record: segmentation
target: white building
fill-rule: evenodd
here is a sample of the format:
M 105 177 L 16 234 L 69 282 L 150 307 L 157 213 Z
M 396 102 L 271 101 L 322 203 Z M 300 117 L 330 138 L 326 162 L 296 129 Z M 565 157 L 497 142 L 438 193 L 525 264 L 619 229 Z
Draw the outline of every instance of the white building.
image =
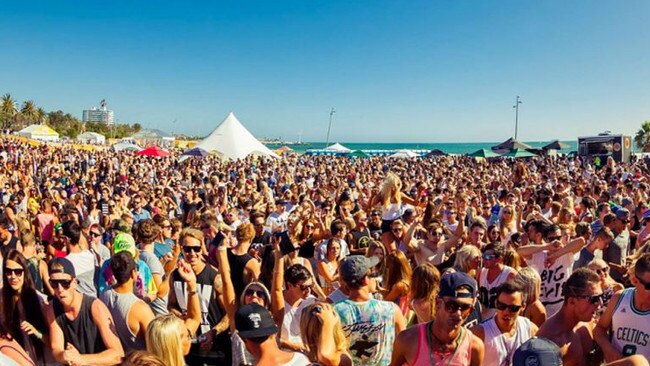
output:
M 106 106 L 106 101 L 102 99 L 100 108 L 92 107 L 91 109 L 83 111 L 82 120 L 84 122 L 99 122 L 104 123 L 108 125 L 112 125 L 114 120 L 114 113 L 112 110 L 108 110 Z

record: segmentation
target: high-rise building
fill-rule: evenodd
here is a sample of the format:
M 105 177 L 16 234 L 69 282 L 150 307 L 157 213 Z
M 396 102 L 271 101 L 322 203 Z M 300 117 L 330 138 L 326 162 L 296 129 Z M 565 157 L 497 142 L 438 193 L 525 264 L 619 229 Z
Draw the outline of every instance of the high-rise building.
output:
M 100 108 L 92 107 L 91 109 L 83 111 L 82 120 L 84 122 L 100 122 L 104 123 L 108 125 L 112 125 L 114 120 L 114 112 L 107 109 L 105 99 L 103 99 L 100 104 Z

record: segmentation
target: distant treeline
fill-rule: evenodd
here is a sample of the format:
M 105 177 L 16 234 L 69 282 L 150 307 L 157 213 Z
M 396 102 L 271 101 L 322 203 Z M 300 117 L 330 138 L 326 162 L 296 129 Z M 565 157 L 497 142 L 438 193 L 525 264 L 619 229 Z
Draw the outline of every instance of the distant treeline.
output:
M 18 131 L 34 123 L 45 124 L 57 131 L 60 135 L 75 138 L 79 134 L 85 132 L 94 132 L 102 134 L 109 138 L 121 138 L 129 136 L 141 130 L 141 125 L 137 123 L 131 125 L 127 124 L 115 124 L 111 126 L 101 123 L 89 122 L 85 123 L 70 114 L 60 110 L 47 112 L 43 108 L 37 107 L 33 100 L 24 101 L 21 105 L 7 92 L 0 100 L 0 126 L 4 129 L 9 129 Z

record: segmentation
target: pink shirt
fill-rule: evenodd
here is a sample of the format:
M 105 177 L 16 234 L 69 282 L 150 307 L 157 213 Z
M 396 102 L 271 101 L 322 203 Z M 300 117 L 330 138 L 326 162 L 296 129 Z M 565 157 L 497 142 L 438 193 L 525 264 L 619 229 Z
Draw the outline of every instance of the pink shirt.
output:
M 428 329 L 431 323 L 418 324 L 418 346 L 415 359 L 405 365 L 414 366 L 449 365 L 450 366 L 466 366 L 470 365 L 471 357 L 471 351 L 472 333 L 465 328 L 461 328 L 461 333 L 456 350 L 448 353 L 435 352 L 431 353 L 431 346 L 427 338 Z

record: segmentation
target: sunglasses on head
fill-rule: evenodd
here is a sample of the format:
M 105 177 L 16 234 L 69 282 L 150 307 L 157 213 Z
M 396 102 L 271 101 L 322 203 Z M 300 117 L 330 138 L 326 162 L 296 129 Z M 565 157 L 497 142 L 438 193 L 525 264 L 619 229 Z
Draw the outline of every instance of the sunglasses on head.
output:
M 183 249 L 184 252 L 188 253 L 192 252 L 197 253 L 201 252 L 202 248 L 199 246 L 184 246 Z
M 245 296 L 251 296 L 255 295 L 260 298 L 265 298 L 265 292 L 261 290 L 248 289 L 244 292 Z
M 52 288 L 56 290 L 57 289 L 59 288 L 59 284 L 61 286 L 66 290 L 70 288 L 72 281 L 73 280 L 62 280 L 50 279 L 49 282 Z
M 468 313 L 472 308 L 472 304 L 460 303 L 454 300 L 449 300 L 444 302 L 445 310 L 450 313 L 454 313 L 460 310 L 462 314 Z
M 22 276 L 24 272 L 24 269 L 20 268 L 6 268 L 5 267 L 4 272 L 7 276 L 11 274 L 15 275 L 16 276 Z
M 496 309 L 502 311 L 508 309 L 511 313 L 515 313 L 519 312 L 522 307 L 522 305 L 508 305 L 503 303 L 498 300 L 496 300 L 495 305 Z

